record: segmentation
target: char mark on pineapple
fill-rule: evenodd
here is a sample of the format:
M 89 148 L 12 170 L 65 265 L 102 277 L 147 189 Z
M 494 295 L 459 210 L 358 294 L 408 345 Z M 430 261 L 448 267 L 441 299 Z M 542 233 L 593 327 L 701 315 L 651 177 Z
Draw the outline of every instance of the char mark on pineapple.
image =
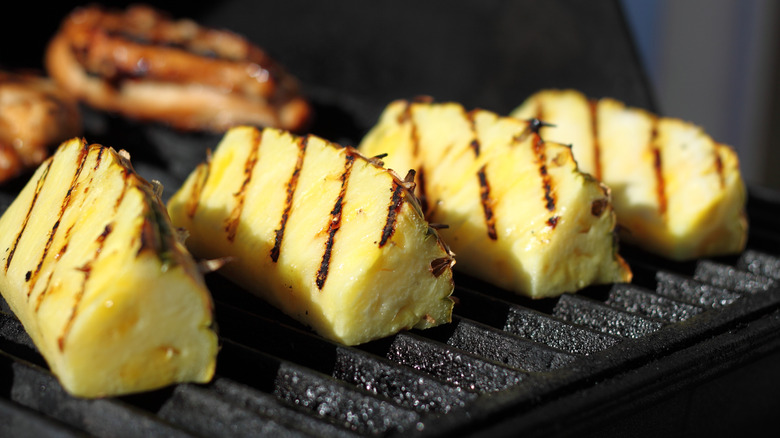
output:
M 480 187 L 480 196 L 486 223 L 488 236 L 492 240 L 497 240 L 496 219 L 492 206 L 493 202 L 490 196 L 490 184 L 489 184 L 486 172 L 486 165 L 483 165 L 478 172 L 478 176 Z
M 245 202 L 247 188 L 252 178 L 253 172 L 256 166 L 262 141 L 263 131 L 254 130 L 253 135 L 252 148 L 249 154 L 243 170 L 244 178 L 241 186 L 237 192 L 233 194 L 236 203 L 228 218 L 225 221 L 225 229 L 228 241 L 234 242 L 240 220 L 241 215 Z
M 36 186 L 30 206 L 27 211 L 26 215 L 19 232 L 16 237 L 12 246 L 10 247 L 8 255 L 6 259 L 5 267 L 6 273 L 9 268 L 20 240 L 25 231 L 33 210 L 34 209 L 40 193 L 45 183 L 53 160 L 48 160 L 44 169 L 36 184 Z M 28 275 L 27 281 L 29 281 L 29 277 Z
M 543 121 L 545 116 L 544 111 L 544 107 L 540 101 L 536 106 L 536 118 L 529 121 L 528 126 L 533 137 L 531 141 L 534 152 L 536 155 L 536 159 L 539 164 L 539 174 L 542 179 L 542 187 L 544 190 L 544 205 L 547 211 L 551 212 L 555 211 L 555 195 L 552 189 L 552 180 L 547 172 L 547 158 L 545 155 L 545 144 L 541 134 L 542 127 L 547 126 Z
M 383 229 L 380 241 L 378 246 L 381 248 L 387 243 L 394 233 L 397 223 L 397 217 L 403 205 L 405 194 L 404 186 L 397 181 L 394 180 L 391 190 L 392 193 L 385 225 Z
M 209 150 L 207 154 L 206 162 L 200 165 L 196 169 L 196 174 L 194 182 L 194 186 L 190 196 L 187 200 L 186 207 L 187 214 L 190 219 L 193 219 L 199 206 L 203 191 L 210 175 L 211 167 L 211 153 Z
M 349 177 L 354 163 L 355 157 L 351 152 L 347 152 L 345 159 L 345 168 L 340 178 L 341 184 L 340 193 L 330 214 L 330 218 L 328 229 L 328 235 L 320 266 L 316 276 L 316 284 L 319 290 L 323 289 L 329 270 L 329 265 L 335 240 L 335 235 L 341 225 L 344 201 L 348 184 Z
M 73 198 L 73 191 L 76 187 L 79 178 L 89 155 L 89 148 L 86 142 L 83 142 L 79 152 L 78 167 L 71 181 L 70 185 L 61 205 L 58 218 L 53 225 L 50 231 L 43 251 L 36 267 L 32 274 L 27 293 L 27 299 L 29 299 L 37 281 L 38 276 L 45 260 L 47 257 L 52 244 L 61 223 L 63 216 L 70 206 Z
M 658 143 L 658 119 L 656 118 L 653 122 L 653 126 L 651 130 L 649 144 L 650 149 L 653 155 L 653 161 L 654 173 L 656 181 L 656 193 L 658 204 L 658 211 L 661 216 L 665 216 L 666 214 L 668 201 L 666 194 L 665 182 L 663 174 L 663 168 L 662 153 Z
M 721 148 L 728 147 L 721 144 L 715 144 L 715 147 L 713 148 L 714 154 L 715 168 L 719 179 L 719 183 L 721 190 L 725 190 L 726 181 L 725 180 L 725 175 L 721 156 L 720 151 Z
M 279 228 L 275 230 L 275 240 L 273 248 L 271 249 L 270 256 L 273 262 L 277 262 L 279 257 L 281 247 L 287 222 L 291 213 L 292 207 L 293 199 L 297 186 L 304 160 L 309 137 L 307 136 L 300 139 L 298 143 L 298 154 L 295 167 L 286 186 L 286 198 L 285 205 L 280 222 Z
M 81 287 L 77 294 L 69 316 L 61 334 L 57 341 L 59 350 L 64 351 L 65 341 L 69 333 L 78 313 L 78 308 L 86 290 L 86 286 L 92 271 L 92 266 L 99 257 L 105 244 L 105 241 L 113 230 L 113 225 L 110 223 L 105 226 L 103 230 L 96 240 L 97 245 L 91 259 L 83 266 L 79 269 L 84 273 L 84 276 Z
M 494 201 L 491 197 L 490 190 L 490 184 L 487 175 L 485 163 L 477 172 L 477 177 L 480 189 L 480 198 L 485 220 L 488 237 L 492 240 L 497 240 L 496 219 L 493 210 Z M 474 119 L 475 111 L 465 113 L 470 125 L 473 137 L 470 146 L 474 153 L 475 160 L 480 157 L 481 149 L 481 145 L 478 137 L 476 123 Z
M 556 202 L 552 179 L 548 172 L 546 164 L 546 155 L 545 151 L 546 145 L 542 139 L 537 133 L 533 133 L 534 138 L 532 139 L 533 149 L 537 157 L 537 161 L 539 164 L 539 172 L 544 192 L 544 200 L 546 209 L 551 212 L 555 211 L 556 207 Z
M 408 123 L 410 124 L 410 138 L 412 145 L 412 154 L 415 158 L 419 157 L 420 149 L 419 132 L 412 113 L 412 108 L 413 102 L 407 100 L 404 110 L 401 114 L 398 119 L 399 124 Z
M 598 121 L 598 101 L 594 99 L 595 100 L 589 100 L 589 105 L 591 120 L 592 142 L 594 166 L 593 175 L 597 180 L 602 180 L 601 150 L 599 138 Z

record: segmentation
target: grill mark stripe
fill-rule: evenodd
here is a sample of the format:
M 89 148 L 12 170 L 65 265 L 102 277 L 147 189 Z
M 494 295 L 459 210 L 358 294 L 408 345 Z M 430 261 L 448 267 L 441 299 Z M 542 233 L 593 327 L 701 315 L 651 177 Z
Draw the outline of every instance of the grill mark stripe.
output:
M 399 124 L 409 123 L 410 127 L 410 135 L 411 149 L 413 168 L 416 172 L 416 180 L 418 183 L 415 189 L 418 195 L 420 206 L 426 217 L 429 213 L 428 193 L 426 191 L 424 167 L 424 161 L 420 151 L 420 146 L 419 129 L 412 112 L 413 101 L 407 101 L 404 110 L 401 114 L 398 119 Z
M 486 163 L 477 171 L 477 177 L 480 189 L 480 198 L 486 225 L 488 237 L 492 240 L 497 240 L 496 219 L 493 210 L 493 200 L 490 195 L 490 185 L 486 171 Z M 478 159 L 481 153 L 481 145 L 478 136 L 476 125 L 474 118 L 475 112 L 470 112 L 465 115 L 469 121 L 473 137 L 470 146 L 474 152 L 475 160 Z
M 553 188 L 552 181 L 547 171 L 545 151 L 545 144 L 539 133 L 540 132 L 541 124 L 537 130 L 532 130 L 533 140 L 533 149 L 537 157 L 537 161 L 540 163 L 539 170 L 540 175 L 544 192 L 545 208 L 552 213 L 556 207 L 556 203 Z M 544 109 L 541 101 L 537 103 L 536 112 L 536 118 L 541 121 L 544 120 Z
M 591 123 L 593 147 L 594 177 L 598 180 L 602 180 L 601 148 L 599 139 L 598 118 L 598 101 L 596 100 L 589 101 L 591 119 Z
M 93 168 L 95 171 L 98 169 L 101 163 L 105 148 L 101 147 L 100 147 L 98 151 L 98 154 L 96 158 L 96 162 Z
M 725 147 L 725 146 L 715 143 L 714 144 L 714 148 L 715 162 L 716 172 L 718 176 L 720 188 L 725 189 L 726 182 L 725 179 L 725 174 L 722 160 L 720 152 L 720 148 Z
M 79 163 L 70 185 L 61 205 L 59 215 L 53 226 L 49 233 L 48 238 L 35 270 L 32 275 L 29 288 L 27 294 L 28 299 L 37 282 L 38 275 L 47 256 L 56 234 L 58 230 L 65 212 L 66 212 L 70 205 L 72 200 L 73 191 L 82 172 L 89 154 L 90 147 L 84 142 L 79 153 Z
M 663 175 L 663 163 L 661 150 L 658 145 L 658 138 L 659 134 L 658 129 L 658 119 L 654 119 L 651 131 L 650 145 L 650 149 L 653 155 L 653 165 L 656 182 L 656 192 L 658 204 L 658 211 L 661 216 L 665 216 L 667 211 L 667 199 L 665 185 L 665 181 Z
M 59 350 L 64 351 L 65 341 L 71 329 L 77 315 L 77 311 L 85 293 L 87 283 L 91 275 L 92 265 L 96 262 L 100 255 L 105 244 L 105 241 L 113 230 L 113 225 L 110 223 L 105 226 L 103 231 L 96 240 L 97 246 L 91 259 L 80 269 L 84 274 L 84 278 L 80 289 L 76 296 L 76 300 L 71 309 L 71 312 L 68 318 L 61 334 L 57 341 Z
M 46 296 L 50 286 L 51 280 L 53 276 L 54 270 L 52 270 L 47 277 L 46 284 L 45 286 L 36 298 L 36 304 L 33 312 L 37 314 L 42 303 L 44 296 Z
M 412 109 L 413 102 L 407 101 L 403 111 L 399 116 L 398 120 L 399 124 L 408 123 L 410 124 L 410 138 L 412 145 L 412 154 L 415 161 L 418 161 L 419 155 L 419 150 L 420 146 L 418 128 L 413 118 Z
M 319 269 L 316 276 L 316 284 L 319 290 L 323 289 L 326 280 L 329 272 L 329 266 L 336 233 L 340 228 L 343 210 L 343 206 L 349 178 L 356 157 L 347 151 L 345 162 L 345 169 L 341 176 L 341 187 L 340 192 L 333 209 L 330 214 L 331 218 L 328 231 L 328 237 Z
M 539 171 L 544 191 L 545 208 L 552 213 L 556 208 L 556 202 L 552 179 L 548 172 L 546 164 L 546 157 L 545 150 L 546 144 L 538 134 L 534 132 L 533 137 L 533 148 L 539 164 Z
M 230 216 L 226 219 L 225 230 L 227 234 L 227 238 L 230 242 L 234 242 L 243 209 L 245 204 L 246 192 L 253 175 L 256 165 L 264 131 L 254 131 L 254 139 L 252 148 L 248 156 L 244 166 L 244 179 L 238 192 L 233 194 L 236 204 L 231 212 Z
M 480 185 L 480 195 L 487 228 L 488 237 L 492 240 L 497 240 L 496 219 L 492 207 L 492 200 L 490 196 L 490 185 L 486 173 L 486 165 L 483 165 L 477 173 Z
M 297 186 L 306 153 L 308 141 L 309 137 L 304 137 L 299 140 L 298 146 L 299 148 L 296 165 L 287 183 L 286 188 L 287 196 L 281 219 L 279 228 L 275 230 L 275 240 L 274 245 L 270 253 L 270 256 L 273 262 L 277 262 L 279 257 L 282 243 L 287 222 L 291 213 L 292 207 L 293 199 Z
M 186 211 L 189 218 L 193 219 L 199 207 L 200 201 L 203 195 L 203 192 L 210 176 L 211 164 L 211 154 L 209 152 L 205 163 L 200 166 L 196 169 L 197 175 L 195 180 L 194 187 L 186 204 Z
M 33 198 L 27 212 L 21 228 L 15 239 L 5 263 L 5 269 L 7 273 L 20 240 L 25 231 L 34 208 L 45 183 L 53 160 L 48 160 L 45 168 L 37 182 Z
M 378 246 L 381 248 L 387 243 L 394 233 L 397 223 L 397 217 L 403 204 L 405 198 L 404 193 L 404 187 L 395 180 L 391 189 L 392 193 L 385 225 L 382 232 L 381 239 Z

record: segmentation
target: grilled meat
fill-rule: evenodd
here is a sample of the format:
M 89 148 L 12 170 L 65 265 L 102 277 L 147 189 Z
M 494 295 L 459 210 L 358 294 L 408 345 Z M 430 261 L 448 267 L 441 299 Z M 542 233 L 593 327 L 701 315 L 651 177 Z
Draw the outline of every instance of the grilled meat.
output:
M 301 130 L 308 122 L 311 110 L 309 104 L 300 95 L 298 82 L 261 49 L 240 36 L 227 31 L 205 28 L 188 19 L 174 20 L 162 12 L 145 5 L 134 5 L 123 11 L 109 10 L 93 5 L 78 8 L 66 17 L 59 31 L 50 42 L 45 59 L 48 72 L 59 84 L 75 96 L 98 109 L 119 113 L 137 119 L 164 122 L 182 130 L 221 131 L 238 124 L 278 127 L 291 130 Z
M 0 183 L 21 175 L 26 171 L 35 168 L 49 156 L 51 150 L 65 140 L 80 135 L 82 129 L 80 112 L 76 101 L 49 79 L 33 73 L 13 73 L 0 71 Z

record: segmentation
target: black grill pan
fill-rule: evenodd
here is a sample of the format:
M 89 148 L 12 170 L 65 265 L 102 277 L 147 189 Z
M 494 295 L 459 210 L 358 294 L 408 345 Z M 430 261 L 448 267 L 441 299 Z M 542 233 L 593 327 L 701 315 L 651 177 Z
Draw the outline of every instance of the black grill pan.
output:
M 214 273 L 206 278 L 215 299 L 221 341 L 216 378 L 208 385 L 184 384 L 142 394 L 98 400 L 76 400 L 62 390 L 15 317 L 3 306 L 0 315 L 0 436 L 233 436 L 547 436 L 699 436 L 748 435 L 772 424 L 778 406 L 780 351 L 780 194 L 752 187 L 747 208 L 751 227 L 747 252 L 730 257 L 676 263 L 625 245 L 620 249 L 635 273 L 633 284 L 590 287 L 576 294 L 533 302 L 456 273 L 456 305 L 453 323 L 425 331 L 409 331 L 353 348 L 327 341 Z M 390 100 L 424 94 L 506 114 L 536 89 L 550 86 L 579 88 L 591 96 L 610 96 L 654 111 L 655 105 L 618 2 L 529 1 L 443 2 L 385 1 L 291 2 L 221 2 L 192 9 L 189 2 L 160 3 L 175 15 L 191 17 L 211 26 L 230 28 L 261 44 L 300 78 L 316 109 L 313 133 L 344 144 L 356 144 Z M 166 200 L 221 136 L 182 133 L 154 124 L 142 124 L 84 108 L 87 141 L 128 149 L 141 176 L 162 181 Z M 31 5 L 21 5 L 20 18 L 42 29 L 0 59 L 5 67 L 38 67 L 41 50 L 60 18 L 40 17 Z M 25 181 L 19 180 L 0 188 L 0 209 L 4 211 Z M 64 16 L 71 5 L 57 5 Z

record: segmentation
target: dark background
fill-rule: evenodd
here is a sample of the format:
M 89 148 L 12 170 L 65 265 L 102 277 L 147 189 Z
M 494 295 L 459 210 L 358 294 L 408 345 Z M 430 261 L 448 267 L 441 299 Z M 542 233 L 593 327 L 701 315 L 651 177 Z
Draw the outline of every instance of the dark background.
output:
M 153 3 L 176 18 L 192 18 L 207 26 L 233 30 L 261 46 L 299 78 L 317 108 L 317 118 L 312 130 L 335 141 L 357 142 L 391 100 L 427 94 L 439 101 L 454 100 L 469 108 L 479 107 L 506 114 L 534 92 L 545 87 L 575 87 L 592 96 L 612 96 L 634 106 L 655 109 L 652 96 L 618 1 L 529 0 L 525 1 L 371 1 L 345 0 L 334 2 L 290 0 L 267 2 L 226 1 L 195 6 L 195 2 L 171 1 Z M 34 4 L 23 4 L 12 20 L 23 26 L 2 26 L 0 64 L 10 68 L 42 68 L 43 49 L 63 18 L 77 3 L 61 2 L 43 8 Z M 106 5 L 123 7 L 131 2 L 102 2 Z

